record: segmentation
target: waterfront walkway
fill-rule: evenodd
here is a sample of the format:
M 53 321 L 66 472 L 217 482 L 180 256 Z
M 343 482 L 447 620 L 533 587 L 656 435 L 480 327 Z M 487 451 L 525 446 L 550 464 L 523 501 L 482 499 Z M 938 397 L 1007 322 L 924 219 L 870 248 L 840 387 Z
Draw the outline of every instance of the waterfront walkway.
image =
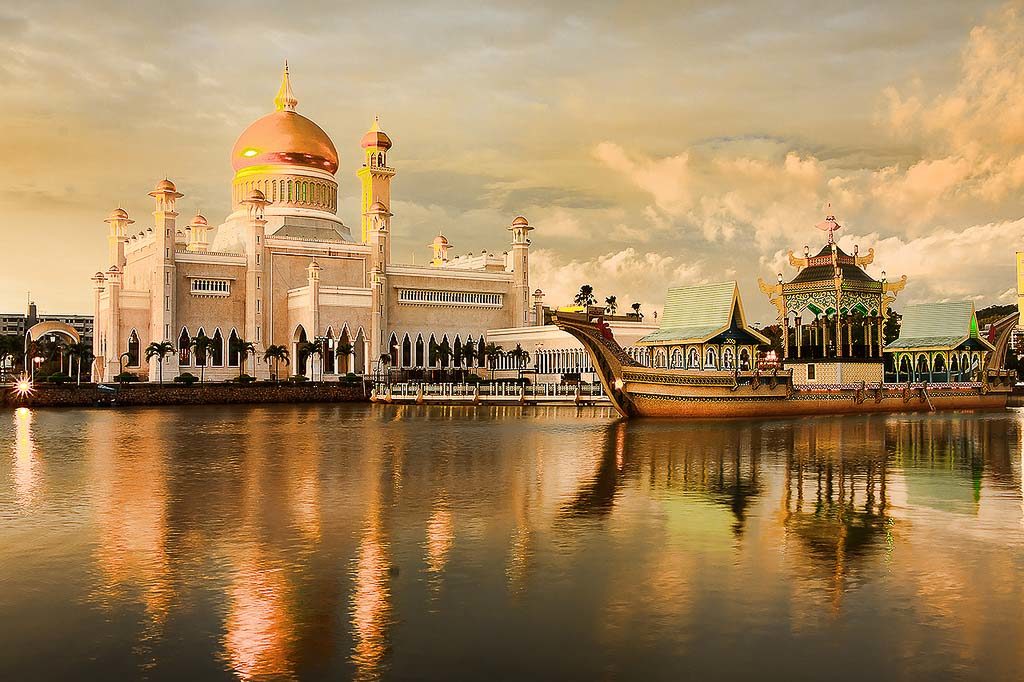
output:
M 513 382 L 478 385 L 463 383 L 388 383 L 375 384 L 371 397 L 371 402 L 474 404 L 525 404 L 538 405 L 561 404 L 603 404 L 609 402 L 600 384 L 585 384 L 573 385 L 553 383 L 522 385 Z

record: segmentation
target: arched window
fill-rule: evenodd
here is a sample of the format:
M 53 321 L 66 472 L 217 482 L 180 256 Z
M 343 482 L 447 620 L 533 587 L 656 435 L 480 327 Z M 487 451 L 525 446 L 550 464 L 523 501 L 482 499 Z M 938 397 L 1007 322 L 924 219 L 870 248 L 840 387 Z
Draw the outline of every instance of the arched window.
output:
M 377 160 L 377 165 L 380 166 L 384 166 L 384 158 L 383 153 L 378 153 Z
M 306 375 L 309 356 L 308 350 L 305 349 L 305 344 L 309 341 L 303 325 L 299 325 L 293 337 L 294 341 L 294 349 L 293 356 L 295 359 L 296 375 Z
M 236 345 L 239 340 L 236 330 L 232 329 L 228 343 L 228 363 L 229 367 L 238 367 L 240 363 L 240 354 Z
M 722 356 L 723 360 L 723 369 L 734 369 L 734 354 L 732 348 L 726 348 L 723 352 Z
M 403 367 L 408 367 L 412 366 L 412 343 L 407 333 L 403 338 L 402 347 L 401 363 Z
M 717 354 L 715 349 L 711 347 L 706 349 L 705 356 L 705 367 L 711 369 L 717 369 Z
M 751 367 L 749 350 L 745 348 L 741 350 L 739 358 L 739 369 L 742 371 L 749 371 Z
M 462 345 L 460 337 L 456 336 L 452 350 L 452 367 L 461 368 L 462 364 Z
M 688 367 L 694 369 L 700 369 L 700 357 L 698 349 L 694 347 L 691 347 L 688 352 L 687 363 Z
M 425 366 L 424 349 L 424 343 L 422 336 L 418 336 L 415 345 L 415 366 L 421 368 Z
M 287 201 L 292 203 L 293 199 L 293 181 L 288 179 L 287 184 Z
M 178 346 L 179 366 L 189 366 L 191 362 L 190 344 L 191 340 L 187 328 L 183 328 L 178 340 Z
M 683 354 L 681 349 L 677 348 L 672 350 L 670 368 L 679 368 L 683 367 Z
M 137 332 L 133 329 L 130 334 L 128 342 L 127 353 L 127 365 L 131 367 L 139 367 L 141 359 L 141 344 Z
M 335 374 L 334 337 L 333 330 L 329 327 L 327 333 L 322 340 L 322 371 L 327 374 Z
M 215 331 L 210 348 L 210 366 L 223 367 L 223 340 L 220 329 L 218 327 Z

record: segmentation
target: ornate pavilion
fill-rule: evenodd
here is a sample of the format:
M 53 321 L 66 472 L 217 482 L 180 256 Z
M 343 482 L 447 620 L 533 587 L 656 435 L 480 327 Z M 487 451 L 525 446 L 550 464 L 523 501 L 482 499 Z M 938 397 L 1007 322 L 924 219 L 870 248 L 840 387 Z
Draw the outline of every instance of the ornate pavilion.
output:
M 985 361 L 987 353 L 994 350 L 992 344 L 980 337 L 975 307 L 972 301 L 960 301 L 911 305 L 904 310 L 900 337 L 884 348 L 888 358 L 886 380 L 938 383 L 976 381 Z
M 649 348 L 653 367 L 703 370 L 752 370 L 756 362 L 758 345 L 769 345 L 769 339 L 747 326 L 736 281 L 669 288 L 660 329 L 637 340 L 636 345 Z
M 759 278 L 759 286 L 778 310 L 778 319 L 783 335 L 783 360 L 792 370 L 795 384 L 815 383 L 836 384 L 863 381 L 877 383 L 883 380 L 883 327 L 887 310 L 906 283 L 906 276 L 895 282 L 888 282 L 883 271 L 877 281 L 864 270 L 874 259 L 874 249 L 862 256 L 856 246 L 852 255 L 845 252 L 835 243 L 834 232 L 841 228 L 833 215 L 816 226 L 828 233 L 828 241 L 818 253 L 812 256 L 806 245 L 803 257 L 796 257 L 790 250 L 788 262 L 799 270 L 789 282 L 779 272 L 776 285 L 769 285 Z

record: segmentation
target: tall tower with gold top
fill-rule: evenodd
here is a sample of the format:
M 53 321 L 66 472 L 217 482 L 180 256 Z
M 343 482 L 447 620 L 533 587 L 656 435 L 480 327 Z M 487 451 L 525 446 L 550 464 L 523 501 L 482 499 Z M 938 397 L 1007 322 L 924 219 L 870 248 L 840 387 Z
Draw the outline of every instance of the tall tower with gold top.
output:
M 363 164 L 357 173 L 362 185 L 361 202 L 362 228 L 362 243 L 368 243 L 373 227 L 370 209 L 376 202 L 380 202 L 390 212 L 390 182 L 396 170 L 388 165 L 387 155 L 392 146 L 392 142 L 386 133 L 380 129 L 379 120 L 376 116 L 373 124 L 361 140 L 361 146 L 364 152 Z

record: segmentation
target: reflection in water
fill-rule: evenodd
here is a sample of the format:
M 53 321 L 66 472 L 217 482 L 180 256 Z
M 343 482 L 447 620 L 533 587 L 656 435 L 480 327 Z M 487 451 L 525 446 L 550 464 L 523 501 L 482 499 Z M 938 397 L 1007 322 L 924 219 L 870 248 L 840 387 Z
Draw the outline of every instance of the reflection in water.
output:
M 0 433 L 13 446 L 0 491 L 0 520 L 6 524 L 0 563 L 0 603 L 0 635 L 8 646 L 0 661 L 10 679 L 69 677 L 40 647 L 62 647 L 79 677 L 190 678 L 228 674 L 237 679 L 575 678 L 738 677 L 758 663 L 784 679 L 872 650 L 846 678 L 949 678 L 966 667 L 992 679 L 1010 679 L 1024 662 L 1024 651 L 994 643 L 1024 641 L 1020 607 L 1024 602 L 1024 431 L 1016 414 L 925 415 L 760 422 L 614 421 L 603 411 L 363 406 L 279 406 L 132 411 L 15 411 Z M 11 626 L 11 614 L 30 614 L 45 627 Z
M 14 489 L 16 502 L 21 507 L 27 507 L 31 505 L 36 494 L 39 483 L 37 470 L 35 448 L 32 432 L 33 413 L 28 407 L 20 407 L 15 410 L 13 415 L 15 428 L 14 449 Z

